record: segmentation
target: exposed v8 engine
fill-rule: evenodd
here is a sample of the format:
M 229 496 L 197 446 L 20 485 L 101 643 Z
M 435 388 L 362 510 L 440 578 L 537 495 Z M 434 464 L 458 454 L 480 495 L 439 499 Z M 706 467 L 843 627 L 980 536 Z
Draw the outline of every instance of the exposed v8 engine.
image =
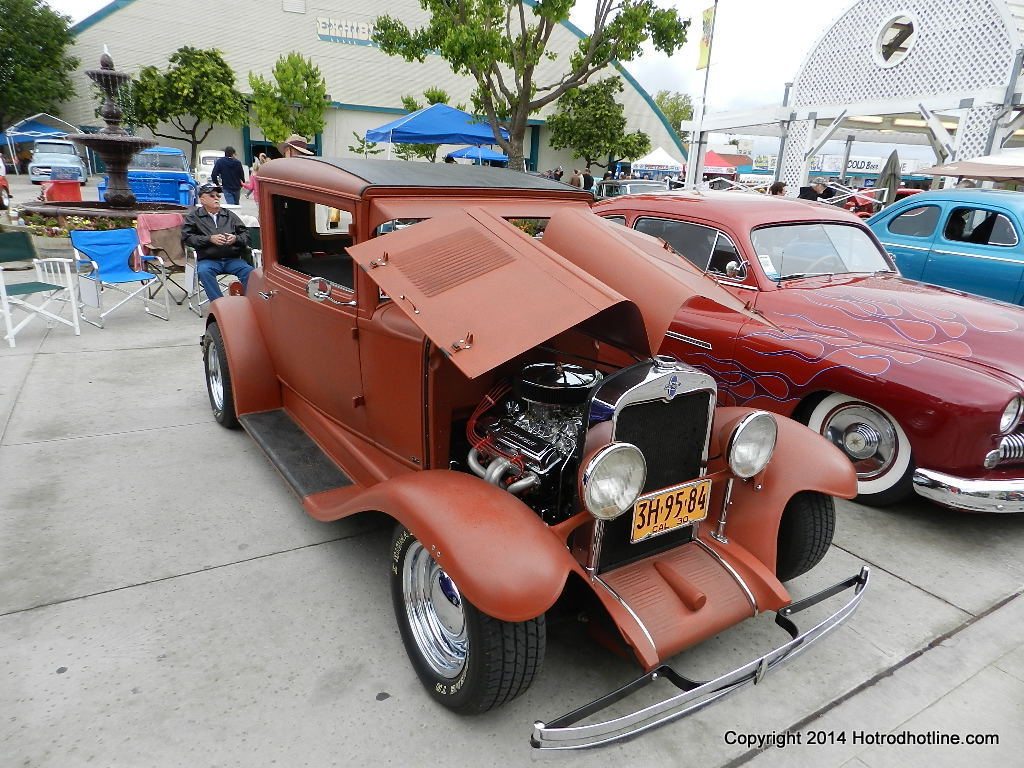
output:
M 523 368 L 510 389 L 506 386 L 489 394 L 468 424 L 467 431 L 471 446 L 468 458 L 469 467 L 479 476 L 515 494 L 520 494 L 549 523 L 564 519 L 572 512 L 568 509 L 588 423 L 587 405 L 593 388 L 603 377 L 599 371 L 572 364 L 554 363 L 534 363 Z

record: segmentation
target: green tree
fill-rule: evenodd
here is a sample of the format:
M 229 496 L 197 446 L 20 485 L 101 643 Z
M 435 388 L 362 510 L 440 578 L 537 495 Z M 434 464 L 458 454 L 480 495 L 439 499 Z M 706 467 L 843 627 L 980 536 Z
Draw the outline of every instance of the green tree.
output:
M 384 149 L 377 149 L 377 142 L 369 142 L 353 130 L 352 134 L 357 143 L 346 148 L 351 152 L 361 154 L 364 158 L 369 156 L 383 153 Z
M 143 67 L 137 80 L 133 82 L 135 118 L 156 136 L 183 140 L 191 145 L 191 163 L 195 167 L 199 146 L 218 123 L 238 127 L 247 119 L 247 108 L 244 98 L 236 91 L 235 74 L 217 49 L 204 50 L 186 46 L 173 53 L 169 58 L 170 67 L 163 72 L 152 66 Z M 162 124 L 170 124 L 179 134 L 162 133 L 156 129 Z
M 654 100 L 660 110 L 664 113 L 681 142 L 685 143 L 688 139 L 688 133 L 680 129 L 680 122 L 692 120 L 693 112 L 691 97 L 687 94 L 662 90 L 655 95 Z
M 0 0 L 0 103 L 0 132 L 19 120 L 40 112 L 58 112 L 58 104 L 75 94 L 69 74 L 78 66 L 78 59 L 67 55 L 67 50 L 75 40 L 69 29 L 70 18 L 56 13 L 40 0 Z
M 528 5 L 519 0 L 420 0 L 420 6 L 430 14 L 426 26 L 414 29 L 387 15 L 375 20 L 373 38 L 386 53 L 422 62 L 429 53 L 439 53 L 457 74 L 467 74 L 475 80 L 474 106 L 489 122 L 496 142 L 510 157 L 509 167 L 523 169 L 523 145 L 529 116 L 558 99 L 569 90 L 581 86 L 613 61 L 629 62 L 642 54 L 642 45 L 650 39 L 656 49 L 670 55 L 684 43 L 689 20 L 680 20 L 675 9 L 659 9 L 652 0 L 596 0 L 593 30 L 562 63 L 563 73 L 544 83 L 538 82 L 537 69 L 543 61 L 557 59 L 557 54 L 547 50 L 554 27 L 567 20 L 576 0 L 534 0 Z M 510 131 L 508 141 L 501 136 L 500 126 Z
M 326 83 L 319 68 L 297 52 L 291 52 L 277 59 L 272 72 L 273 82 L 250 72 L 248 79 L 252 93 L 252 103 L 257 122 L 267 140 L 277 143 L 284 142 L 293 132 L 309 138 L 321 132 L 325 125 L 324 115 L 327 104 Z
M 574 158 L 582 158 L 588 168 L 594 165 L 605 167 L 598 159 L 612 157 L 616 159 L 635 159 L 650 151 L 651 145 L 649 137 L 641 131 L 625 134 L 626 122 L 623 106 L 614 99 L 623 89 L 621 78 L 614 76 L 569 91 L 558 100 L 559 111 L 548 118 L 547 123 L 551 133 L 550 143 L 554 149 L 571 149 Z

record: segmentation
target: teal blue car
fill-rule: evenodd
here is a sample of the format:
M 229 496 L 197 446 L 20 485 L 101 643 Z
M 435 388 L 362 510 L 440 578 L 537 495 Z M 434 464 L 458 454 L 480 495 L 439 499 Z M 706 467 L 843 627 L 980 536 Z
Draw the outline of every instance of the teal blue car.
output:
M 1024 304 L 1024 194 L 1012 191 L 977 189 L 950 189 L 920 193 L 895 204 L 874 215 L 866 222 L 892 257 L 904 277 L 992 298 L 1019 305 Z

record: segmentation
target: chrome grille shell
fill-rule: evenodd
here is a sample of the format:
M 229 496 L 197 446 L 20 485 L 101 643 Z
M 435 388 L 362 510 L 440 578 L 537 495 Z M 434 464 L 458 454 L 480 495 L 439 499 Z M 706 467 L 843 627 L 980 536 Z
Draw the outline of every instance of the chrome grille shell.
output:
M 612 419 L 612 440 L 636 443 L 647 460 L 649 482 L 643 491 L 648 492 L 693 480 L 706 474 L 709 442 L 717 392 L 713 377 L 682 363 L 661 361 L 632 366 L 607 377 L 596 389 L 591 404 L 591 424 Z M 632 523 L 632 512 L 628 511 L 614 521 L 596 521 L 590 543 L 589 566 L 599 573 L 673 547 L 692 539 L 692 525 L 633 544 L 629 543 L 629 528 Z M 653 421 L 659 421 L 659 428 L 668 431 L 656 432 L 650 428 Z

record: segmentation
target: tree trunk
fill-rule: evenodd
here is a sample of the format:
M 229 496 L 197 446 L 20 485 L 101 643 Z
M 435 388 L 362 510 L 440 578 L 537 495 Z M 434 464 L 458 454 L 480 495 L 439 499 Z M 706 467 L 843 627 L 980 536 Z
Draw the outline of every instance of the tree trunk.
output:
M 513 137 L 510 138 L 508 154 L 509 158 L 508 166 L 510 170 L 526 171 L 525 158 L 523 150 L 523 141 Z

